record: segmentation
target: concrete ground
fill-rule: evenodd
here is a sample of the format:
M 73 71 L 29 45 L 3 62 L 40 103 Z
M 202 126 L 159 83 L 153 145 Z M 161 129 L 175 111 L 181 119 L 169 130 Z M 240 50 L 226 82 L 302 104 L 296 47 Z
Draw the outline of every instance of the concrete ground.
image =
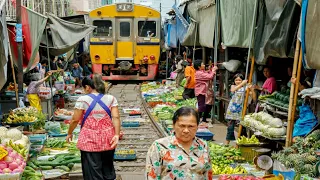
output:
M 214 121 L 212 125 L 210 125 L 209 126 L 208 130 L 209 129 L 214 135 L 213 140 L 214 138 L 214 142 L 218 143 L 222 143 L 224 144 L 226 143 L 226 139 L 227 127 L 226 125 L 218 121 Z M 235 142 L 231 142 L 230 145 L 235 146 L 236 144 Z M 237 137 L 237 129 L 235 132 L 235 137 Z M 209 123 L 209 124 L 211 124 L 211 120 L 208 119 Z

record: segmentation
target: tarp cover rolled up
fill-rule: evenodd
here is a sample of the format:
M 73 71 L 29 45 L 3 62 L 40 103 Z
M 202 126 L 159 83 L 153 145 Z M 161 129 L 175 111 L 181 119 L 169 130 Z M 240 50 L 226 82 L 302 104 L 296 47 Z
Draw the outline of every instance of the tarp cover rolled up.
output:
M 192 1 L 189 1 L 187 5 L 187 9 L 188 13 L 192 19 L 196 21 L 196 22 L 190 20 L 190 24 L 187 32 L 182 43 L 182 45 L 187 46 L 193 46 L 195 42 L 197 47 L 198 46 L 200 45 L 204 47 L 208 47 L 213 48 L 214 33 L 215 27 L 216 8 L 215 4 L 215 0 L 196 0 Z M 196 42 L 194 41 L 195 39 L 195 33 L 197 33 L 196 36 Z M 201 34 L 201 36 L 198 35 Z
M 23 42 L 22 41 L 23 55 L 23 69 L 24 73 L 25 73 L 32 69 L 36 66 L 40 59 L 38 51 L 43 32 L 45 28 L 47 20 L 47 17 L 44 16 L 21 5 L 21 14 Z M 18 61 L 18 52 L 17 43 L 15 39 L 16 38 L 15 29 L 15 25 L 8 25 L 12 58 L 17 65 Z
M 50 54 L 53 55 L 57 56 L 65 53 L 72 49 L 76 44 L 92 32 L 95 28 L 94 26 L 84 24 L 80 24 L 66 21 L 59 18 L 51 14 L 46 14 L 48 15 L 48 19 L 49 27 L 48 35 Z M 41 43 L 46 45 L 47 43 L 46 36 L 44 33 Z
M 292 57 L 292 45 L 294 40 L 294 36 L 297 30 L 299 22 L 299 8 L 295 1 L 289 0 L 266 0 L 264 1 L 260 1 L 259 8 L 257 24 L 257 28 L 255 36 L 254 45 L 254 55 L 257 63 L 262 65 L 266 64 L 268 56 L 282 58 Z
M 5 2 L 4 0 L 0 2 L 0 24 L 1 22 L 0 29 L 0 77 L 1 75 L 0 82 L 0 90 L 5 85 L 7 78 L 7 71 L 8 53 L 8 42 L 9 42 L 8 38 L 8 34 L 6 22 L 6 13 Z
M 255 0 L 233 0 L 231 1 L 224 0 L 220 1 L 221 23 L 222 37 L 222 41 L 226 47 L 235 47 L 248 48 L 250 43 L 250 39 L 252 26 L 252 22 L 254 13 Z
M 320 25 L 320 2 L 317 0 L 308 0 L 308 8 L 306 17 L 305 34 L 305 46 L 306 48 L 305 61 L 307 65 L 307 68 L 312 69 L 316 69 L 320 70 L 320 59 L 319 61 L 320 53 L 320 33 L 319 29 Z

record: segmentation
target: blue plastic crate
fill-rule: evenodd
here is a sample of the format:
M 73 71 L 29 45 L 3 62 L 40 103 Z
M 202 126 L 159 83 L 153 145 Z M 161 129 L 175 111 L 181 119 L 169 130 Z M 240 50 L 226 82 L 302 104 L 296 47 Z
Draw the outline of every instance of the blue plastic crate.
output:
M 43 134 L 37 134 L 33 135 L 30 135 L 28 136 L 30 141 L 33 145 L 43 145 L 45 142 L 47 138 L 47 136 Z
M 130 160 L 135 160 L 136 158 L 136 154 L 130 154 L 124 155 L 114 154 L 114 160 L 127 160 L 125 161 Z
M 135 150 L 119 149 L 115 151 L 114 158 L 116 160 L 134 160 L 138 157 L 136 157 L 136 152 Z M 120 151 L 127 151 L 128 153 L 128 154 L 121 154 L 117 153 Z M 130 152 L 128 151 L 133 151 L 133 153 L 129 153 Z
M 208 140 L 208 141 L 213 139 L 214 134 L 210 132 L 197 132 L 196 135 L 196 137 L 206 140 Z
M 140 126 L 140 122 L 122 122 L 122 127 L 139 127 Z

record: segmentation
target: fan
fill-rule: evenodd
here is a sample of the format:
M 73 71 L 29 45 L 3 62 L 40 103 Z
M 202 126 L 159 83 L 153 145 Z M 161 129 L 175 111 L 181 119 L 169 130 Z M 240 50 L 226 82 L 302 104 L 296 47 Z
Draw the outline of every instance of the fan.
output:
M 262 155 L 258 157 L 257 162 L 257 166 L 262 169 L 264 170 L 268 170 L 273 166 L 273 162 L 271 158 L 272 157 L 270 157 L 266 155 Z

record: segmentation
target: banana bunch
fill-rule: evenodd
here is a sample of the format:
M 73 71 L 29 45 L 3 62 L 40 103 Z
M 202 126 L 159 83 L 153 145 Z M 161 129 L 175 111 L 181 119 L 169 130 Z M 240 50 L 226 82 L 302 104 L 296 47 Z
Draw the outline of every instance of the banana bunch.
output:
M 233 168 L 229 166 L 222 168 L 216 165 L 212 165 L 212 167 L 213 175 L 226 174 L 245 174 L 249 173 L 241 166 L 237 166 L 236 168 Z
M 33 122 L 35 122 L 37 118 L 33 116 L 28 116 L 30 115 L 24 114 L 18 115 L 14 113 L 10 113 L 10 114 L 7 119 L 6 121 L 8 124 L 17 123 Z
M 28 155 L 28 149 L 22 145 L 20 144 L 14 144 L 11 139 L 10 141 L 6 143 L 7 147 L 10 147 L 21 155 L 22 155 L 23 158 L 26 159 Z
M 241 136 L 241 137 L 237 139 L 237 144 L 260 144 L 259 140 L 257 139 L 255 135 L 254 135 L 252 136 L 250 137 L 252 138 L 248 138 L 244 136 Z

